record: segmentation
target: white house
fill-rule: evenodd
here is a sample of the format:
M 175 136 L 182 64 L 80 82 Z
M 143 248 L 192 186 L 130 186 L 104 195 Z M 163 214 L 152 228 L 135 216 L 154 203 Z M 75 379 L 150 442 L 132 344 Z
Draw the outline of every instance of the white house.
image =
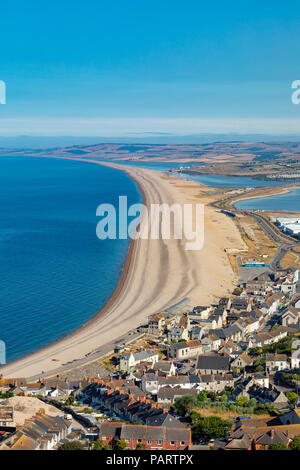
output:
M 294 369 L 299 368 L 300 366 L 300 348 L 298 348 L 295 352 L 294 350 L 291 356 L 291 368 Z

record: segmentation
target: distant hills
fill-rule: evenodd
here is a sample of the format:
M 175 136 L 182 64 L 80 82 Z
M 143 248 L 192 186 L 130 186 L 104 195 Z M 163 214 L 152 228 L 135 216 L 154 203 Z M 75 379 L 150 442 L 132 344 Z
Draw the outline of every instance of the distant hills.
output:
M 12 149 L 44 149 L 73 146 L 78 145 L 92 145 L 104 143 L 127 144 L 174 144 L 178 145 L 183 144 L 200 144 L 220 142 L 296 142 L 300 141 L 300 136 L 273 136 L 261 134 L 202 134 L 181 136 L 161 133 L 149 133 L 142 135 L 134 136 L 106 137 L 64 136 L 26 136 L 0 137 L 0 147 Z
M 171 143 L 167 144 L 136 143 L 105 143 L 87 144 L 64 146 L 59 147 L 59 141 L 55 140 L 56 146 L 47 148 L 47 147 L 0 148 L 0 155 L 18 155 L 60 157 L 65 157 L 87 159 L 102 159 L 124 161 L 170 161 L 185 162 L 189 161 L 213 164 L 224 164 L 230 162 L 241 164 L 244 166 L 246 162 L 265 165 L 269 161 L 276 162 L 279 166 L 282 162 L 292 165 L 300 160 L 300 138 L 298 142 L 257 142 L 245 142 L 229 141 L 223 142 L 176 144 Z

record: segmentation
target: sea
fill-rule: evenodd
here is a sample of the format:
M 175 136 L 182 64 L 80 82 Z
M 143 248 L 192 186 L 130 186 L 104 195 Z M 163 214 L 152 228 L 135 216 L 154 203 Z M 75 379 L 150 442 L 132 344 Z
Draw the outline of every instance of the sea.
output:
M 129 204 L 141 202 L 142 198 L 136 183 L 124 173 L 108 167 L 77 161 L 30 157 L 10 157 L 0 156 L 0 339 L 6 344 L 6 362 L 10 362 L 46 346 L 72 332 L 89 320 L 103 307 L 115 289 L 119 279 L 129 246 L 129 240 L 99 240 L 96 235 L 96 228 L 99 218 L 95 215 L 98 204 L 109 203 L 117 207 L 119 195 L 127 195 Z
M 136 183 L 124 173 L 111 168 L 79 161 L 21 156 L 17 157 L 0 156 L 0 339 L 6 344 L 6 362 L 10 362 L 44 347 L 74 331 L 94 316 L 105 304 L 115 290 L 122 271 L 129 245 L 129 240 L 99 240 L 96 235 L 96 227 L 99 220 L 95 213 L 99 204 L 108 203 L 118 207 L 118 195 L 127 195 L 129 205 L 143 200 Z M 287 195 L 241 201 L 237 206 L 244 209 L 287 210 L 300 210 L 300 190 L 293 190 Z M 181 172 L 176 175 L 214 187 L 260 186 L 266 183 L 245 177 L 231 177 L 220 175 L 203 175 L 193 176 Z M 131 165 L 166 172 L 177 167 L 177 163 L 153 162 L 125 162 Z M 187 162 L 179 166 L 190 166 L 196 163 Z M 273 185 L 282 183 L 269 182 Z

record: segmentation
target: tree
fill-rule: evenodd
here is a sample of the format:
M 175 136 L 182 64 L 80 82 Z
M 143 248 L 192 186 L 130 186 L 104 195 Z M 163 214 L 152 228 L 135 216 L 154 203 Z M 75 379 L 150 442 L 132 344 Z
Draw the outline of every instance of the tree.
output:
M 142 443 L 138 443 L 135 449 L 136 450 L 148 450 L 148 448 L 146 444 Z
M 286 392 L 286 396 L 290 403 L 290 404 L 294 405 L 295 404 L 298 397 L 297 393 L 293 392 Z
M 116 446 L 117 450 L 124 450 L 128 445 L 128 444 L 125 440 L 121 439 L 120 439 L 116 442 Z
M 211 399 L 211 400 L 215 400 L 216 396 L 217 396 L 216 392 L 212 391 L 207 391 L 207 397 Z
M 173 406 L 173 410 L 178 414 L 181 416 L 186 416 L 192 409 L 195 405 L 196 401 L 194 397 L 190 395 L 187 395 L 176 399 Z
M 104 450 L 111 450 L 111 447 L 107 444 L 104 443 L 100 440 L 96 440 L 93 444 L 93 449 L 91 450 L 97 450 L 95 451 Z
M 232 425 L 231 421 L 224 420 L 219 417 L 215 416 L 211 416 L 203 418 L 199 416 L 198 419 L 195 419 L 192 424 L 192 429 L 193 439 L 197 440 L 202 438 L 207 439 L 217 438 L 224 437 L 229 431 Z
M 68 405 L 73 405 L 75 400 L 75 397 L 74 396 L 70 396 L 66 399 L 65 404 L 65 405 L 70 406 Z
M 207 393 L 204 391 L 202 391 L 198 393 L 197 397 L 197 401 L 202 403 L 203 402 L 206 400 L 207 400 Z
M 281 443 L 273 443 L 275 444 L 271 444 L 268 448 L 268 450 L 288 450 L 288 448 L 285 444 Z
M 225 393 L 223 393 L 219 395 L 219 401 L 223 403 L 226 403 L 228 400 L 228 395 Z
M 248 402 L 248 398 L 244 396 L 241 396 L 236 399 L 236 404 L 239 406 L 246 406 L 246 405 Z
M 60 446 L 59 446 L 58 450 L 84 450 L 84 446 L 81 442 L 77 441 L 72 441 L 64 443 Z
M 300 450 L 300 435 L 294 437 L 290 444 L 290 449 L 293 450 Z

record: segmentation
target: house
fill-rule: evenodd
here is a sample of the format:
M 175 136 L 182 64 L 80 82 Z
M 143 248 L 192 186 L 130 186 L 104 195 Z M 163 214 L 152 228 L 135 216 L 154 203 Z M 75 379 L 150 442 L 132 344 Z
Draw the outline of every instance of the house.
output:
M 288 335 L 288 333 L 292 331 L 287 327 L 281 326 L 280 326 L 279 327 L 272 331 L 268 333 L 262 334 L 258 333 L 253 335 L 253 345 L 256 347 L 262 347 L 266 345 L 272 344 L 277 342 Z
M 179 360 L 192 358 L 197 356 L 197 355 L 201 354 L 202 350 L 202 345 L 200 341 L 198 340 L 188 340 L 190 341 L 175 343 L 176 344 L 171 344 L 168 349 L 168 354 L 170 358 Z
M 252 450 L 252 441 L 253 439 L 251 434 L 246 432 L 246 431 L 239 429 L 238 429 L 230 435 L 225 446 L 225 450 L 229 451 L 232 450 Z
M 175 387 L 175 388 L 168 386 L 161 388 L 160 389 L 157 395 L 157 401 L 159 404 L 170 405 L 174 403 L 176 399 L 176 398 L 180 398 L 184 396 L 192 396 L 196 397 L 200 390 L 196 389 L 186 389 L 179 387 Z
M 27 383 L 26 388 L 26 394 L 29 395 L 34 396 L 43 395 L 43 390 L 44 384 L 42 383 Z
M 272 315 L 281 308 L 282 304 L 283 299 L 284 301 L 284 296 L 279 294 L 273 294 L 268 297 L 267 298 L 265 302 L 268 307 L 268 314 L 271 315 Z
M 248 375 L 244 374 L 235 382 L 233 390 L 232 395 L 235 399 L 241 396 L 247 397 L 249 400 L 250 396 L 248 392 L 250 388 L 254 385 L 264 388 L 264 387 L 269 388 L 269 378 L 270 377 L 259 374 L 254 374 Z
M 240 341 L 243 337 L 242 333 L 241 328 L 236 325 L 232 325 L 230 326 L 218 329 L 211 330 L 211 333 L 214 333 L 220 340 L 225 341 L 229 340 L 229 339 L 233 341 Z
M 189 336 L 189 332 L 187 328 L 183 327 L 173 327 L 168 331 L 168 335 L 167 336 L 168 342 L 184 340 L 188 340 Z
M 252 299 L 248 296 L 239 296 L 241 297 L 237 297 L 232 301 L 231 305 L 231 309 L 232 311 L 236 311 L 238 312 L 243 310 L 248 311 L 252 310 L 251 309 L 252 303 Z
M 160 389 L 164 387 L 173 387 L 173 388 L 177 387 L 185 389 L 196 389 L 201 390 L 200 381 L 199 377 L 196 375 L 191 375 L 193 374 L 189 375 L 182 375 L 171 377 L 158 377 L 158 389 Z
M 164 374 L 168 376 L 173 376 L 176 374 L 177 368 L 174 363 L 175 362 L 167 361 L 157 361 L 154 365 L 152 369 L 154 371 L 159 373 Z
M 248 389 L 248 394 L 250 398 L 254 398 L 258 401 L 262 403 L 269 403 L 273 404 L 278 407 L 287 406 L 289 402 L 285 394 L 277 390 L 276 387 L 270 385 L 269 388 L 261 387 L 257 385 L 253 385 Z
M 230 339 L 225 342 L 222 342 L 221 346 L 218 350 L 218 353 L 222 355 L 225 355 L 235 358 L 243 352 L 239 344 L 237 344 L 231 340 Z
M 139 425 L 131 425 L 119 423 L 102 422 L 99 426 L 99 438 L 102 442 L 113 446 L 118 440 L 125 440 L 127 443 L 127 448 L 132 450 L 136 449 L 137 444 L 144 444 L 148 450 L 168 450 L 181 451 L 186 450 L 191 443 L 191 429 L 184 427 L 155 426 Z
M 243 352 L 235 358 L 231 363 L 231 368 L 244 369 L 244 368 L 252 365 L 253 361 L 251 357 L 246 354 L 246 352 Z
M 269 372 L 277 371 L 281 371 L 289 368 L 289 365 L 287 361 L 287 356 L 284 354 L 266 354 L 265 358 L 266 360 L 266 370 Z
M 219 349 L 221 345 L 222 341 L 222 339 L 215 334 L 215 330 L 212 330 L 208 335 L 201 340 L 202 348 L 203 352 L 208 352 L 212 351 L 217 352 Z
M 259 450 L 261 449 L 268 450 L 269 446 L 273 445 L 274 444 L 283 444 L 287 446 L 289 445 L 290 440 L 288 436 L 283 432 L 278 429 L 277 430 L 271 429 L 269 430 L 265 430 L 267 431 L 260 435 L 256 435 L 254 446 L 255 450 Z
M 200 386 L 201 390 L 217 392 L 221 392 L 223 391 L 228 387 L 232 388 L 234 385 L 234 379 L 232 374 L 230 373 L 226 373 L 224 374 L 205 374 L 199 375 L 200 382 Z
M 187 317 L 191 319 L 189 320 L 194 320 L 198 321 L 203 320 L 207 320 L 212 311 L 213 310 L 211 306 L 207 307 L 208 306 L 198 306 L 194 307 L 192 312 L 187 313 Z
M 165 320 L 165 315 L 162 313 L 156 313 L 158 314 L 151 315 L 148 319 L 148 332 L 150 335 L 161 336 L 164 330 L 166 319 Z
M 300 365 L 300 348 L 296 349 L 298 350 L 292 352 L 291 359 L 291 369 L 299 369 Z
M 270 445 L 280 443 L 288 446 L 290 440 L 286 433 L 278 429 L 270 428 L 264 427 L 262 428 L 252 429 L 244 428 L 239 428 L 233 432 L 227 440 L 227 444 L 225 446 L 225 450 L 229 451 L 232 450 L 261 450 L 259 449 L 267 450 Z
M 227 357 L 215 354 L 216 355 L 200 355 L 197 359 L 196 367 L 196 371 L 200 374 L 224 374 L 230 371 L 230 359 Z
M 293 325 L 298 325 L 300 320 L 300 310 L 295 308 L 291 306 L 289 306 L 285 309 L 284 309 L 281 315 L 280 320 L 281 325 L 288 327 L 288 326 Z
M 204 336 L 204 331 L 202 327 L 197 325 L 191 328 L 189 334 L 189 338 L 192 340 L 196 340 L 194 339 L 201 340 Z
M 12 406 L 5 405 L 1 404 L 0 407 L 0 427 L 13 427 L 15 426 L 14 419 L 14 410 Z
M 146 350 L 148 351 L 144 351 L 136 353 L 123 353 L 120 358 L 120 362 L 119 366 L 120 370 L 126 372 L 130 372 L 133 368 L 134 370 L 134 366 L 142 362 L 148 362 L 153 366 L 158 360 L 158 353 L 154 350 Z
M 64 419 L 64 418 L 57 416 L 56 417 L 47 415 L 41 411 L 31 418 L 25 421 L 24 426 L 15 433 L 12 439 L 9 439 L 9 446 L 11 450 L 51 450 L 72 431 L 72 421 Z
M 290 439 L 300 434 L 300 423 L 294 424 L 281 423 L 281 417 L 289 415 L 293 412 L 289 412 L 276 418 L 272 417 L 262 418 L 253 418 L 242 420 L 238 418 L 235 423 L 225 445 L 225 450 L 260 450 L 267 449 L 271 444 L 281 443 L 287 446 L 289 445 Z
M 279 420 L 282 425 L 300 425 L 300 408 L 296 408 L 292 410 L 279 416 Z M 299 431 L 299 436 L 300 434 L 300 429 Z
M 247 291 L 248 292 L 257 292 L 264 291 L 273 284 L 273 275 L 266 271 L 258 275 L 256 275 L 251 279 L 250 279 L 244 284 Z
M 145 373 L 142 377 L 141 383 L 141 387 L 144 392 L 148 392 L 153 394 L 157 394 L 158 390 L 158 374 L 156 373 Z
M 227 297 L 221 297 L 219 301 L 218 306 L 219 308 L 223 308 L 227 310 L 229 310 L 231 306 L 231 299 Z

